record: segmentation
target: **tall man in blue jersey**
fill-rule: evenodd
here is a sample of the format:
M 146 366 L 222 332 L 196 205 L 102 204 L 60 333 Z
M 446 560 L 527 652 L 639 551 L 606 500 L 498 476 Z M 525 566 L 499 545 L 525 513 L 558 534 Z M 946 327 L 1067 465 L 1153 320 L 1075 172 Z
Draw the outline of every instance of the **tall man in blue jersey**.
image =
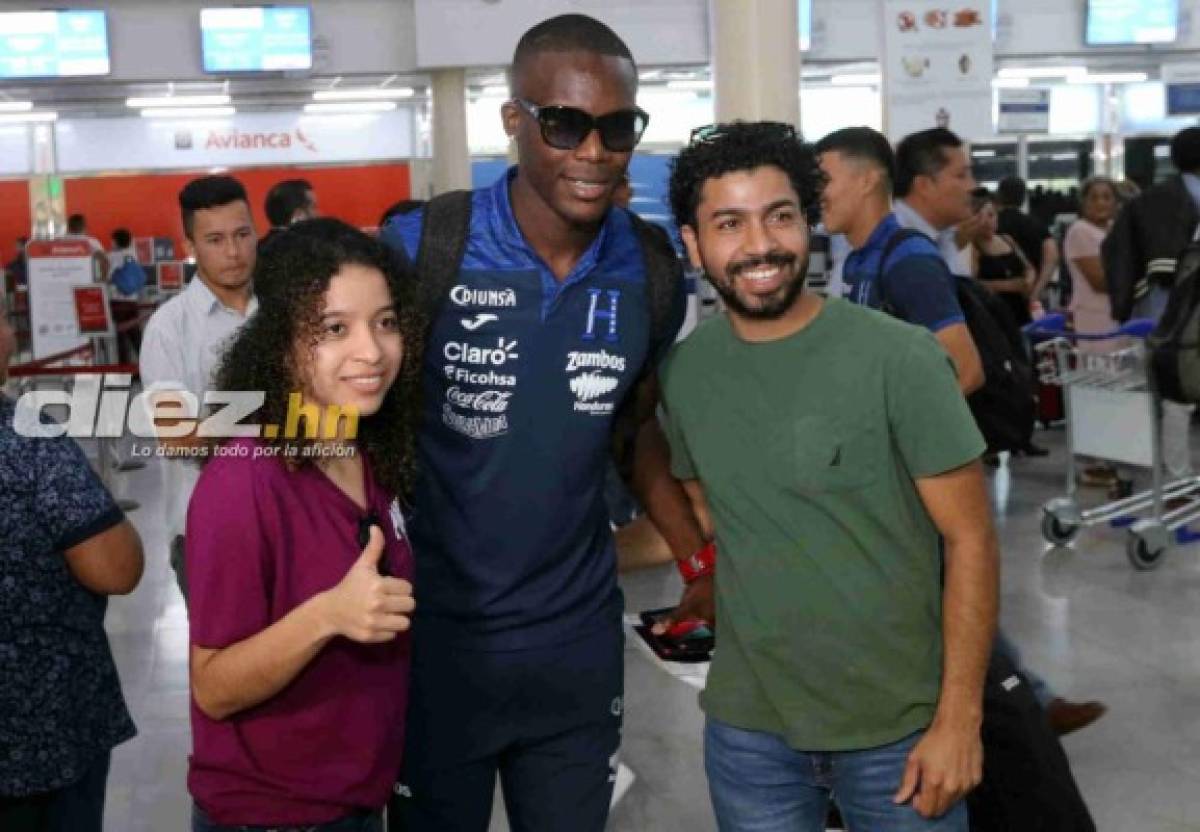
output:
M 643 404 L 650 455 L 638 441 L 636 475 L 654 487 L 642 491 L 674 552 L 685 560 L 704 546 L 685 495 L 667 474 L 660 435 L 653 434 L 653 366 L 674 336 L 652 343 L 644 257 L 629 214 L 610 205 L 648 116 L 636 108 L 637 69 L 627 47 L 608 27 L 584 15 L 563 15 L 538 24 L 520 39 L 511 70 L 512 99 L 501 109 L 505 129 L 516 141 L 519 163 L 494 184 L 472 194 L 470 232 L 459 275 L 435 315 L 423 361 L 424 412 L 418 447 L 421 469 L 409 529 L 418 558 L 422 605 L 417 617 L 407 750 L 396 809 L 406 832 L 483 832 L 488 828 L 497 774 L 513 830 L 601 830 L 607 820 L 623 704 L 622 605 L 603 491 L 614 414 L 631 395 Z M 424 218 L 418 212 L 395 217 L 383 230 L 383 239 L 415 262 Z M 711 575 L 693 582 L 691 602 L 701 611 L 711 606 Z M 678 279 L 675 327 L 682 316 L 682 279 Z

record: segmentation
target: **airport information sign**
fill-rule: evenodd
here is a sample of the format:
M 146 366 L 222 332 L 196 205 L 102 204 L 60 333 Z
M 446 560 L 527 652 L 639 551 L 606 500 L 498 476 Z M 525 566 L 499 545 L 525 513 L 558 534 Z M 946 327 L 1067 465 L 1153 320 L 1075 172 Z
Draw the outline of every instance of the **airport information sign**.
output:
M 997 132 L 1002 134 L 1021 133 L 1049 133 L 1050 89 L 998 89 L 998 109 Z
M 1168 116 L 1183 116 L 1200 114 L 1200 64 L 1172 64 L 1163 67 L 1162 73 L 1165 84 L 1166 112 Z
M 206 8 L 201 10 L 202 53 L 205 72 L 214 73 L 240 72 L 262 72 L 312 69 L 311 14 L 308 7 L 291 6 L 287 7 L 238 7 Z
M 1179 8 L 1179 0 L 1088 0 L 1085 41 L 1090 46 L 1172 43 L 1177 39 Z
M 91 247 L 85 240 L 72 239 L 32 240 L 26 248 L 29 290 L 30 317 L 33 358 L 38 359 L 81 346 L 87 342 L 80 334 L 76 317 L 73 287 L 94 282 L 94 259 Z
M 110 71 L 110 62 L 105 11 L 96 10 L 74 11 L 0 12 L 0 79 L 86 76 L 107 75 Z

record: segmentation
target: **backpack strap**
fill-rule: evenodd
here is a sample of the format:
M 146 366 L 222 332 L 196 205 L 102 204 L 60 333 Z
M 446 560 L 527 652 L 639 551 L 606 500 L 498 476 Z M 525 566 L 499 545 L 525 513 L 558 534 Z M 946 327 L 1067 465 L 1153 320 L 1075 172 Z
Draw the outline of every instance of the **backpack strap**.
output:
M 420 305 L 426 314 L 428 323 L 432 324 L 436 311 L 458 278 L 469 234 L 472 204 L 472 192 L 468 190 L 457 190 L 438 195 L 424 204 L 424 215 L 420 241 L 415 266 L 419 283 L 418 294 Z
M 881 253 L 876 273 L 876 282 L 879 287 L 881 306 L 881 310 L 890 315 L 896 316 L 894 308 L 886 296 L 884 288 L 885 284 L 883 280 L 887 270 L 886 266 L 891 256 L 900 245 L 910 239 L 921 237 L 933 243 L 932 239 L 927 235 L 916 229 L 900 227 L 885 243 Z
M 666 231 L 661 227 L 647 222 L 632 212 L 627 212 L 640 244 L 645 268 L 645 286 L 650 322 L 649 353 L 637 387 L 625 400 L 614 415 L 610 453 L 618 474 L 627 485 L 631 487 L 634 457 L 633 453 L 646 401 L 641 401 L 643 392 L 641 382 L 653 377 L 659 359 L 674 340 L 680 311 L 677 307 L 682 271 L 676 252 Z
M 876 278 L 881 281 L 887 270 L 886 266 L 890 257 L 903 242 L 913 238 L 922 237 L 933 243 L 932 239 L 922 232 L 916 229 L 902 227 L 887 240 L 883 248 L 878 265 Z
M 675 334 L 676 301 L 678 296 L 678 283 L 683 277 L 676 252 L 663 228 L 646 221 L 633 212 L 628 212 L 634 230 L 639 240 L 645 267 L 646 290 L 650 320 L 650 342 L 652 350 L 661 350 Z

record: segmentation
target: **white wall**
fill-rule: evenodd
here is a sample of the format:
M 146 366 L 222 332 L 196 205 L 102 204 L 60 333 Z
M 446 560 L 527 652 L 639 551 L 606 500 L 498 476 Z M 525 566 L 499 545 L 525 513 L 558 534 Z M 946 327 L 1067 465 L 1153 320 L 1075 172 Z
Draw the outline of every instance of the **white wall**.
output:
M 1165 85 L 1160 82 L 1126 85 L 1121 89 L 1120 130 L 1123 134 L 1153 133 L 1172 134 L 1183 128 L 1196 125 L 1198 119 L 1194 116 L 1168 116 L 1166 110 L 1166 96 Z
M 227 118 L 178 120 L 132 117 L 97 119 L 63 119 L 55 124 L 59 172 L 69 174 L 119 170 L 159 170 L 346 162 L 406 159 L 414 154 L 413 108 L 402 107 L 390 112 L 352 115 L 312 116 L 297 112 L 241 113 Z M 113 153 L 114 146 L 122 149 L 120 154 Z
M 508 65 L 518 38 L 530 27 L 541 20 L 567 11 L 589 14 L 611 26 L 627 43 L 640 65 L 708 63 L 707 0 L 535 0 L 414 0 L 416 8 L 417 51 L 418 63 L 423 68 L 454 66 L 501 66 Z
M 238 5 L 232 0 L 119 0 L 70 0 L 69 8 L 98 8 L 107 10 L 112 72 L 110 79 L 119 81 L 166 80 L 182 81 L 211 79 L 202 72 L 200 48 L 199 13 L 201 6 Z M 296 0 L 311 6 L 313 13 L 314 61 L 313 73 L 322 75 L 407 72 L 415 69 L 416 54 L 413 0 Z
M 0 126 L 0 175 L 24 175 L 30 172 L 32 167 L 30 126 L 22 124 L 6 124 Z
M 1025 55 L 1094 52 L 1097 48 L 1084 46 L 1085 0 L 1000 0 L 997 45 L 997 54 Z M 1195 0 L 1180 0 L 1179 37 L 1175 44 L 1151 49 L 1144 47 L 1127 47 L 1123 49 L 1133 55 L 1165 52 L 1200 49 L 1200 19 L 1198 19 Z
M 591 14 L 611 25 L 627 42 L 641 65 L 709 63 L 708 0 L 295 0 L 311 4 L 316 52 L 313 74 L 393 73 L 445 66 L 501 66 L 507 64 L 519 35 L 537 21 L 568 10 Z M 199 8 L 232 0 L 70 0 L 69 7 L 107 9 L 114 81 L 208 79 L 201 71 Z M 1082 42 L 1084 0 L 999 0 L 999 22 L 996 46 L 998 57 L 1089 52 Z M 807 59 L 821 61 L 876 60 L 879 53 L 878 0 L 813 0 L 813 43 Z M 1194 0 L 1181 0 L 1180 39 L 1173 47 L 1152 49 L 1148 54 L 1168 54 L 1200 49 L 1200 5 Z M 1146 53 L 1144 48 L 1131 48 L 1132 55 Z
M 1094 47 L 1087 47 L 1083 44 L 1085 0 L 998 0 L 996 55 L 1002 57 L 1098 52 Z M 876 60 L 879 50 L 879 0 L 813 0 L 812 48 L 806 57 L 812 60 L 832 61 Z M 1132 54 L 1160 54 L 1166 51 L 1180 52 L 1200 49 L 1200 5 L 1194 0 L 1180 0 L 1180 27 L 1178 43 L 1167 47 L 1131 47 L 1124 50 Z

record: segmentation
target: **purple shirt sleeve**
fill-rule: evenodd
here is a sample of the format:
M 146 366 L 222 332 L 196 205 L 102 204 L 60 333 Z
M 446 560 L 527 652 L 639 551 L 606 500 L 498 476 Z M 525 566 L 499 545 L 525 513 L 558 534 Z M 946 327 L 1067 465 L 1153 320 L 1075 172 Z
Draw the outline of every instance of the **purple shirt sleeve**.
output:
M 191 499 L 187 520 L 186 565 L 191 644 L 208 648 L 223 648 L 256 634 L 270 625 L 269 581 L 272 559 L 270 525 L 275 512 L 260 496 L 259 481 L 263 460 L 223 457 L 209 464 L 203 472 Z

